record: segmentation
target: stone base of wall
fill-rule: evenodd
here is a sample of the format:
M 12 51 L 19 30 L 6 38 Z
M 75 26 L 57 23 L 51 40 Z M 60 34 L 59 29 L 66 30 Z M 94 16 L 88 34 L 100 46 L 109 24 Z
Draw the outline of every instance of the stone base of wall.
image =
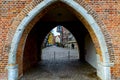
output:
M 100 58 L 98 54 L 97 57 L 97 73 L 98 77 L 99 77 L 103 80 L 111 80 L 111 74 L 110 67 L 114 65 L 110 63 L 106 63 L 100 62 L 100 59 L 98 58 Z

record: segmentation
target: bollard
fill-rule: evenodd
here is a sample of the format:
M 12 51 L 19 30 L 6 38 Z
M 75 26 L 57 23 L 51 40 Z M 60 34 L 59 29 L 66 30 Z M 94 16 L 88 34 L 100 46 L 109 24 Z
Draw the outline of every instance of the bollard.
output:
M 7 66 L 8 72 L 8 80 L 18 80 L 18 65 L 17 64 L 15 65 L 11 65 Z
M 70 51 L 68 51 L 68 58 L 70 61 Z
M 54 61 L 55 59 L 55 50 L 54 52 Z

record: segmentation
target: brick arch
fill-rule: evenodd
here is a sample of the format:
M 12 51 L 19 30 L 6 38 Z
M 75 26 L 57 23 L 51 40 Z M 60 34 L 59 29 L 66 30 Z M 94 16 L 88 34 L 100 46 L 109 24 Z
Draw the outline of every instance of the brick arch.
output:
M 112 44 L 112 39 L 108 32 L 108 31 L 104 23 L 104 21 L 103 23 L 100 17 L 102 17 L 98 15 L 100 14 L 97 14 L 95 10 L 92 8 L 94 7 L 92 7 L 84 1 L 76 0 L 74 0 L 78 3 L 88 11 L 88 15 L 89 14 L 94 18 L 96 22 L 99 26 L 101 30 L 104 35 L 105 39 L 108 49 L 108 54 L 110 55 L 109 59 L 110 57 L 110 62 L 113 63 L 114 63 L 115 59 L 114 51 L 113 47 L 114 46 L 110 44 Z
M 8 78 L 10 78 L 11 80 L 11 75 L 9 75 L 10 74 L 12 73 L 10 72 L 12 69 L 10 69 L 9 67 L 14 66 L 14 68 L 13 71 L 18 72 L 16 71 L 14 69 L 16 69 L 18 69 L 16 65 L 16 53 L 20 51 L 22 51 L 19 45 L 24 45 L 25 40 L 27 35 L 31 29 L 40 18 L 48 11 L 47 7 L 56 1 L 50 0 L 46 0 L 42 2 L 38 0 L 35 2 L 31 2 L 31 4 L 24 9 L 23 10 L 15 19 L 13 22 L 12 26 L 10 30 L 10 33 L 7 35 L 12 36 L 9 38 L 10 42 L 8 44 L 12 43 L 11 44 L 10 51 L 9 53 L 8 66 L 9 69 L 8 70 Z M 93 16 L 90 16 L 92 15 L 87 13 L 90 13 L 86 10 L 84 8 L 74 1 L 69 2 L 68 0 L 61 0 L 61 2 L 69 6 L 69 7 L 72 12 L 72 10 L 75 12 L 73 12 L 77 17 L 85 26 L 90 34 L 95 45 L 96 50 L 99 55 L 98 55 L 101 61 L 101 65 L 102 63 L 105 67 L 103 69 L 107 72 L 101 72 L 105 78 L 106 80 L 109 79 L 110 79 L 110 74 L 107 73 L 110 73 L 110 61 L 109 57 L 110 55 L 108 53 L 109 49 L 108 51 L 106 40 L 105 42 L 105 37 L 104 37 L 102 29 L 100 28 Z M 106 68 L 107 65 L 108 68 Z M 39 17 L 38 19 L 36 18 Z M 107 77 L 105 76 L 108 75 Z M 20 43 L 21 42 L 23 43 Z M 17 76 L 16 77 L 17 79 Z

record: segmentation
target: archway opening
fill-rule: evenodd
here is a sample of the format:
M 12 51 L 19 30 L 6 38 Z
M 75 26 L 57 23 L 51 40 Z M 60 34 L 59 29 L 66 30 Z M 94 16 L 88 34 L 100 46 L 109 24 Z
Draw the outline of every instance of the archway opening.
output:
M 43 79 L 46 77 L 47 79 L 48 78 L 54 75 L 50 75 L 49 70 L 52 74 L 57 74 L 58 77 L 61 78 L 65 77 L 63 78 L 65 79 L 69 77 L 74 79 L 75 77 L 71 77 L 69 76 L 75 74 L 73 73 L 70 74 L 69 71 L 70 71 L 74 72 L 76 68 L 78 71 L 78 73 L 74 75 L 80 75 L 79 71 L 80 72 L 83 71 L 79 69 L 85 68 L 86 65 L 86 70 L 85 71 L 89 68 L 91 72 L 91 74 L 83 74 L 91 77 L 86 77 L 92 79 L 91 76 L 94 75 L 94 79 L 95 78 L 99 79 L 95 76 L 96 72 L 95 68 L 97 68 L 96 65 L 96 57 L 95 49 L 93 45 L 92 41 L 88 33 L 85 35 L 84 36 L 84 45 L 80 46 L 85 48 L 83 49 L 87 51 L 83 58 L 82 59 L 79 57 L 77 52 L 70 49 L 66 50 L 64 49 L 53 47 L 49 47 L 52 45 L 48 45 L 49 49 L 48 48 L 41 52 L 42 49 L 40 49 L 43 41 L 42 41 L 38 40 L 42 38 L 39 37 L 40 36 L 39 31 L 41 34 L 40 26 L 39 28 L 35 27 L 37 28 L 34 27 L 29 34 L 27 39 L 24 51 L 24 58 L 23 63 L 24 61 L 23 67 L 24 65 L 23 69 L 25 74 L 26 75 L 26 71 L 27 72 L 31 69 L 32 69 L 32 73 L 35 67 L 35 72 L 30 74 L 33 74 L 33 78 L 38 79 L 39 78 L 39 79 L 43 78 Z M 34 73 L 38 72 L 36 71 L 40 72 L 38 77 L 38 78 L 35 78 L 35 77 Z M 62 58 L 62 61 L 58 60 L 60 61 L 56 60 L 61 58 L 60 57 L 60 56 L 66 58 L 64 59 Z M 90 65 L 86 64 L 86 61 L 94 67 L 94 70 L 93 67 L 92 69 Z M 45 74 L 43 76 L 45 77 L 43 77 L 40 74 L 44 73 L 45 70 Z M 44 58 L 41 62 L 41 57 L 45 57 Z M 24 78 L 28 78 L 27 76 L 23 77 Z M 42 40 L 44 39 L 44 36 L 43 35 Z M 81 61 L 83 64 L 85 65 L 81 65 Z M 46 76 L 46 74 L 49 76 L 47 78 Z M 78 50 L 82 51 L 81 48 Z M 72 65 L 72 67 L 69 67 L 68 66 Z M 40 56 L 43 54 L 45 56 Z M 73 57 L 75 58 L 73 60 L 72 56 Z M 78 59 L 81 59 L 81 60 L 78 61 Z M 48 73 L 46 72 L 48 69 Z M 83 35 L 82 37 L 79 38 L 83 38 Z M 78 78 L 80 78 L 81 77 L 76 77 Z M 83 57 L 83 56 L 84 55 L 80 56 Z M 66 68 L 65 66 L 66 66 L 68 67 Z M 80 55 L 83 53 L 79 54 Z M 57 73 L 56 71 L 57 68 Z M 76 36 L 78 36 L 77 34 Z M 77 53 L 77 57 L 76 55 Z M 70 57 L 71 55 L 72 57 Z M 44 68 L 43 66 L 44 64 Z M 48 67 L 49 65 L 49 69 Z M 86 78 L 85 76 L 84 78 Z M 74 52 L 76 53 L 73 53 Z M 66 60 L 68 61 L 65 61 Z M 61 67 L 63 68 L 60 68 Z M 63 73 L 65 74 L 62 74 Z
M 41 50 L 42 48 L 41 60 L 65 60 L 63 59 L 68 60 L 72 59 L 76 58 L 74 59 L 79 60 L 79 51 L 77 42 L 75 38 L 70 31 L 69 31 L 64 27 L 60 25 L 59 25 L 56 27 L 48 33 L 43 42 L 42 45 Z M 72 52 L 74 54 L 69 54 Z
M 97 64 L 96 51 L 93 43 L 89 33 L 87 29 L 85 27 L 82 22 L 80 22 L 76 16 L 68 9 L 63 6 L 59 6 L 52 9 L 51 9 L 36 23 L 28 35 L 26 41 L 24 49 L 23 58 L 23 72 L 25 72 L 31 68 L 31 67 L 36 66 L 37 63 L 41 60 L 41 56 L 42 50 L 40 49 L 45 36 L 46 36 L 49 31 L 57 25 L 62 25 L 69 30 L 70 30 L 75 37 L 78 43 L 79 49 L 79 56 L 80 54 L 79 58 L 80 62 L 84 63 L 87 62 L 92 65 L 96 70 L 97 68 Z

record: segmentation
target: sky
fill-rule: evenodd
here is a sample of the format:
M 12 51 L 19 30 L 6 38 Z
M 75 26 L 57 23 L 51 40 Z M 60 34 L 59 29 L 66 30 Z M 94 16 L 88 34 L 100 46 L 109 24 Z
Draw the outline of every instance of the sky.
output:
M 57 31 L 57 27 L 55 27 L 52 31 L 52 32 L 54 35 L 55 36 L 59 35 L 61 34 L 55 31 Z

